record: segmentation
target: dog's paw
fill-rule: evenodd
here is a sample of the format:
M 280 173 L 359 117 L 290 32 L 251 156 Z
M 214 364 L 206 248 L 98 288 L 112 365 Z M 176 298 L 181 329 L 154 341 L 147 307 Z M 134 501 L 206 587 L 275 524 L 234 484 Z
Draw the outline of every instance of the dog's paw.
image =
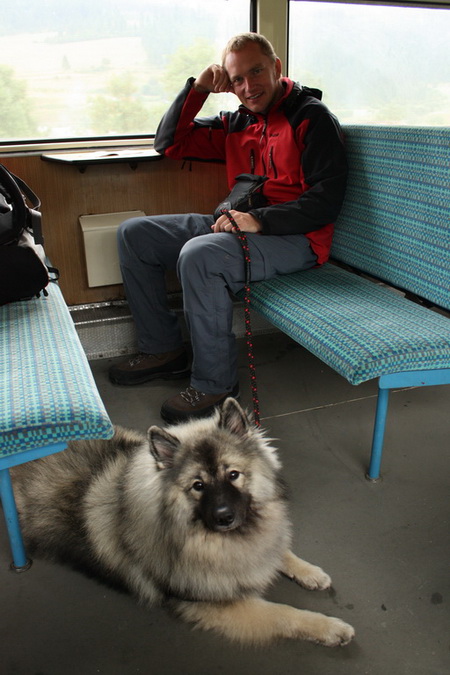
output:
M 299 558 L 289 551 L 285 555 L 283 563 L 282 573 L 300 585 L 309 590 L 324 590 L 329 588 L 332 582 L 330 576 L 319 567 L 311 564 Z
M 315 641 L 328 647 L 345 646 L 354 638 L 355 634 L 354 628 L 340 619 L 333 617 L 326 617 L 326 621 L 321 635 Z
M 332 582 L 330 576 L 321 569 L 320 567 L 308 564 L 308 569 L 303 572 L 301 577 L 293 579 L 298 583 L 308 590 L 325 590 L 331 587 Z

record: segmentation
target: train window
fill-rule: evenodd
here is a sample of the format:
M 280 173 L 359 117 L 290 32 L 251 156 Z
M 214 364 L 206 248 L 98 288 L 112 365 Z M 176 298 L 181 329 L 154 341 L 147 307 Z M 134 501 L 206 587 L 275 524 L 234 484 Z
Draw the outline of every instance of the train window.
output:
M 325 101 L 343 123 L 394 124 L 442 126 L 450 124 L 450 61 L 449 57 L 450 9 L 369 4 L 345 4 L 337 2 L 316 2 L 291 0 L 289 4 L 290 19 L 288 64 L 291 78 L 323 90 Z
M 189 76 L 195 76 L 204 67 L 219 58 L 228 36 L 250 29 L 250 0 L 127 0 L 126 4 L 113 0 L 45 0 L 3 0 L 0 33 L 0 140 L 55 139 L 130 136 L 153 133 L 163 112 Z M 227 105 L 217 97 L 211 97 L 219 108 Z

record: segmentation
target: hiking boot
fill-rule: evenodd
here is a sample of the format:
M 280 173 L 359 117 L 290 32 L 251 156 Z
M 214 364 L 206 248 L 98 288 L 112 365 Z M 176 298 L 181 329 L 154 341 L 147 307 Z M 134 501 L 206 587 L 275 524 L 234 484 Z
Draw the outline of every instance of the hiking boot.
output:
M 142 383 L 156 379 L 177 379 L 189 376 L 190 372 L 188 365 L 188 357 L 184 348 L 158 354 L 147 354 L 142 352 L 118 364 L 111 366 L 109 373 L 110 380 L 115 384 L 126 385 L 133 385 Z
M 218 394 L 208 394 L 200 391 L 191 386 L 178 394 L 170 398 L 163 403 L 161 410 L 161 416 L 164 421 L 170 423 L 175 423 L 184 421 L 190 418 L 199 418 L 211 415 L 215 407 L 221 405 L 227 398 L 231 396 L 235 398 L 239 398 L 239 386 L 237 383 L 232 391 Z

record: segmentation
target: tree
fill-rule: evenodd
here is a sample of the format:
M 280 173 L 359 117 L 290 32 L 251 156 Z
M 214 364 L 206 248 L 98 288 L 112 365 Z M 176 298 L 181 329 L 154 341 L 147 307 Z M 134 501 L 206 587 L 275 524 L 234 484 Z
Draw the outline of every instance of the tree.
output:
M 112 76 L 105 94 L 92 97 L 89 102 L 89 113 L 92 127 L 94 132 L 100 135 L 142 133 L 142 129 L 149 128 L 149 112 L 138 97 L 138 89 L 134 84 L 132 76 L 127 73 Z
M 164 72 L 162 86 L 167 95 L 169 101 L 171 102 L 182 88 L 185 82 L 190 76 L 195 77 L 206 67 L 215 62 L 215 52 L 214 45 L 209 41 L 203 38 L 199 38 L 189 46 L 183 46 L 173 53 Z M 230 94 L 210 96 L 202 108 L 201 116 L 213 115 L 217 113 L 219 108 L 230 109 Z M 231 107 L 235 106 L 237 99 L 231 95 L 232 100 Z
M 37 128 L 32 116 L 32 105 L 28 97 L 25 82 L 20 80 L 16 77 L 12 68 L 4 65 L 0 65 L 0 137 L 4 139 L 20 139 L 36 137 L 37 133 Z
M 181 46 L 171 55 L 164 73 L 163 87 L 165 91 L 170 99 L 174 98 L 183 85 L 186 79 L 190 76 L 197 76 L 203 69 L 214 61 L 214 50 L 212 45 L 206 40 L 202 38 L 198 38 L 195 42 L 188 46 Z

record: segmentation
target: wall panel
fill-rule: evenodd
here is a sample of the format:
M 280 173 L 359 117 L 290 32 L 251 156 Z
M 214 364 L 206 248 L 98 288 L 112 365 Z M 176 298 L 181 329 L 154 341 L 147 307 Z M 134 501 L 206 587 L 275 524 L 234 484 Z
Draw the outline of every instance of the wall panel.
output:
M 227 193 L 225 171 L 222 165 L 197 162 L 183 164 L 169 159 L 150 162 L 140 162 L 134 170 L 126 163 L 90 165 L 83 174 L 75 166 L 43 161 L 39 155 L 0 158 L 2 163 L 28 183 L 41 199 L 43 227 L 46 251 L 55 266 L 59 268 L 61 273 L 60 284 L 67 303 L 71 305 L 98 302 L 123 298 L 123 286 L 119 285 L 89 288 L 88 284 L 82 234 L 78 219 L 82 215 L 140 209 L 148 214 L 195 212 L 210 213 Z M 177 286 L 175 275 L 168 277 L 169 290 L 174 290 Z

